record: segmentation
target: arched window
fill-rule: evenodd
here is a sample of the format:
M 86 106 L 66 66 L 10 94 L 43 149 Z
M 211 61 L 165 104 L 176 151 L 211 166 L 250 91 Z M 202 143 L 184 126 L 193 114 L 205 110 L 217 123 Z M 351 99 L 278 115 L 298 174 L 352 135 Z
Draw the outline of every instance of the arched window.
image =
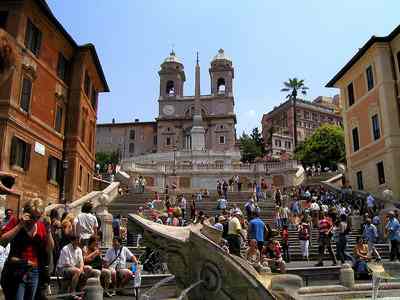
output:
M 219 94 L 224 94 L 225 92 L 225 87 L 226 89 L 225 83 L 225 79 L 223 78 L 219 78 L 217 81 L 217 90 Z
M 173 96 L 175 95 L 175 91 L 174 82 L 172 81 L 168 81 L 166 85 L 166 92 L 168 96 Z
M 134 143 L 130 143 L 129 146 L 129 151 L 130 153 L 134 153 Z

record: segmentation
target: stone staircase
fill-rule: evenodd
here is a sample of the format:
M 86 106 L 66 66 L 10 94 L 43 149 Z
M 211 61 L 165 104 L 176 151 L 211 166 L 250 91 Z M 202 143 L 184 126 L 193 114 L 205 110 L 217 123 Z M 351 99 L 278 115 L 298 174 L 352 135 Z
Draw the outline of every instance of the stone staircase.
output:
M 128 214 L 137 212 L 139 207 L 144 207 L 145 213 L 149 211 L 146 204 L 154 199 L 154 193 L 149 192 L 143 193 L 130 193 L 118 198 L 110 205 L 109 210 L 113 215 L 120 214 L 126 217 Z M 214 216 L 218 214 L 217 205 L 218 193 L 211 193 L 209 198 L 196 202 L 198 212 L 202 211 L 208 216 Z M 271 199 L 260 200 L 258 204 L 261 211 L 261 219 L 273 228 L 274 209 L 275 205 Z M 292 260 L 302 260 L 300 244 L 297 231 L 293 228 L 289 230 L 289 251 Z M 236 205 L 244 211 L 244 205 L 252 194 L 251 192 L 228 192 L 228 207 Z M 318 233 L 317 229 L 312 229 L 311 238 L 311 243 L 309 249 L 309 258 L 316 261 L 319 257 L 318 250 Z M 347 251 L 350 255 L 356 242 L 356 238 L 361 234 L 356 231 L 349 233 L 348 240 Z M 383 259 L 389 257 L 389 245 L 385 243 L 376 246 Z M 136 233 L 128 233 L 128 245 L 136 245 L 137 237 Z M 191 194 L 185 194 L 188 201 L 191 199 Z M 161 194 L 160 198 L 165 200 L 165 195 Z M 334 251 L 336 251 L 335 243 L 332 243 Z

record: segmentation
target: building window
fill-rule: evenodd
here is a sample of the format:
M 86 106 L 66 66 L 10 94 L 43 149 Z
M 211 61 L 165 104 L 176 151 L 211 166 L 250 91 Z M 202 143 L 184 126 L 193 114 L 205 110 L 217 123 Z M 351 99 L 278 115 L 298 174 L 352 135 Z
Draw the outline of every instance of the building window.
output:
M 86 112 L 84 111 L 82 112 L 81 127 L 81 139 L 82 143 L 85 143 L 86 129 Z
M 281 140 L 277 140 L 279 139 L 275 140 L 275 146 L 277 147 L 281 147 Z
M 378 114 L 376 114 L 371 117 L 372 122 L 373 136 L 374 140 L 378 140 L 380 137 L 380 126 L 379 121 Z
M 400 50 L 397 54 L 397 61 L 399 73 L 400 73 Z
M 89 75 L 87 71 L 85 73 L 84 86 L 84 90 L 87 97 L 90 98 L 90 91 L 91 83 Z
M 62 166 L 62 162 L 56 158 L 52 156 L 49 156 L 48 161 L 48 180 L 60 184 Z
M 310 117 L 310 113 L 308 111 L 304 111 L 304 119 L 308 120 Z
M 312 113 L 312 119 L 313 121 L 317 121 L 318 120 L 318 116 L 317 113 Z
M 28 19 L 27 24 L 25 38 L 25 46 L 36 56 L 38 56 L 40 49 L 41 45 L 42 35 L 41 31 Z
M 130 130 L 130 139 L 135 140 L 135 130 Z
M 57 69 L 57 74 L 59 78 L 65 82 L 67 79 L 69 67 L 69 61 L 64 57 L 62 53 L 59 53 Z
M 225 144 L 225 136 L 219 136 L 219 144 Z
M 156 145 L 157 145 L 157 135 L 153 136 L 153 144 Z
M 79 186 L 82 187 L 83 173 L 83 169 L 82 165 L 80 165 L 79 170 Z
M 291 142 L 287 141 L 285 141 L 285 148 L 287 149 L 291 149 Z
M 89 172 L 87 175 L 87 192 L 90 192 L 90 183 L 91 179 L 90 181 L 91 177 Z
M 362 171 L 358 171 L 356 174 L 357 180 L 357 186 L 358 190 L 362 190 L 364 189 L 363 184 L 363 180 Z
M 372 66 L 369 66 L 366 70 L 367 83 L 368 91 L 372 89 L 374 86 L 374 82 L 373 75 Z
M 351 83 L 347 86 L 348 100 L 349 106 L 352 106 L 353 105 L 355 101 L 354 96 L 354 90 L 353 83 Z
M 355 152 L 359 150 L 359 140 L 358 129 L 357 127 L 352 129 L 353 146 L 353 151 Z
M 29 169 L 30 159 L 31 145 L 20 139 L 16 137 L 13 137 L 11 142 L 10 161 L 11 166 L 16 166 L 26 171 Z
M 385 182 L 385 178 L 384 165 L 382 161 L 378 163 L 377 163 L 378 179 L 379 184 L 384 184 Z
M 55 130 L 60 133 L 61 133 L 62 129 L 63 111 L 63 107 L 59 105 L 56 106 L 55 124 Z
M 130 153 L 134 153 L 135 149 L 134 145 L 135 147 L 134 143 L 130 143 L 129 146 L 129 151 Z
M 32 82 L 29 78 L 25 77 L 23 78 L 21 96 L 20 101 L 20 105 L 21 109 L 27 112 L 29 111 L 31 95 L 32 91 Z
M 171 145 L 171 139 L 172 138 L 168 137 L 166 139 L 166 144 L 167 146 Z
M 6 29 L 8 14 L 8 12 L 6 11 L 0 11 L 0 28 L 5 29 Z

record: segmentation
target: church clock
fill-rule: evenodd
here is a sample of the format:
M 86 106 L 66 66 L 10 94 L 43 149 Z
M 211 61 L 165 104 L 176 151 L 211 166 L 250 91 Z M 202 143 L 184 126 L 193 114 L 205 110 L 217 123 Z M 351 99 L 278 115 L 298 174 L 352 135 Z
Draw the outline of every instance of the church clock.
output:
M 175 110 L 174 106 L 170 105 L 165 105 L 163 108 L 163 112 L 164 114 L 169 116 L 174 114 Z

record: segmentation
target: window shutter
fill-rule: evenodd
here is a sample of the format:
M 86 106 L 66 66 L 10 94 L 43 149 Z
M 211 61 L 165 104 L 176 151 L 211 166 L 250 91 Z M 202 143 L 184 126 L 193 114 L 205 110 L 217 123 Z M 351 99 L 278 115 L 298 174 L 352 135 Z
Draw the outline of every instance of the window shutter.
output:
M 11 166 L 16 164 L 16 159 L 17 143 L 17 139 L 14 135 L 14 137 L 12 137 L 11 145 L 10 158 L 10 164 Z
M 53 157 L 49 156 L 48 161 L 47 177 L 48 182 L 51 178 L 51 172 L 52 158 Z
M 40 49 L 41 47 L 42 33 L 41 31 L 37 29 L 36 44 L 35 52 L 36 56 L 39 56 Z
M 62 160 L 57 160 L 57 169 L 56 180 L 59 185 L 63 184 L 61 183 L 62 179 L 63 165 Z
M 25 35 L 25 46 L 28 47 L 31 39 L 32 37 L 32 25 L 29 19 L 28 18 L 27 23 Z
M 31 144 L 25 143 L 25 155 L 24 166 L 24 170 L 27 171 L 29 170 L 30 161 L 31 151 Z

